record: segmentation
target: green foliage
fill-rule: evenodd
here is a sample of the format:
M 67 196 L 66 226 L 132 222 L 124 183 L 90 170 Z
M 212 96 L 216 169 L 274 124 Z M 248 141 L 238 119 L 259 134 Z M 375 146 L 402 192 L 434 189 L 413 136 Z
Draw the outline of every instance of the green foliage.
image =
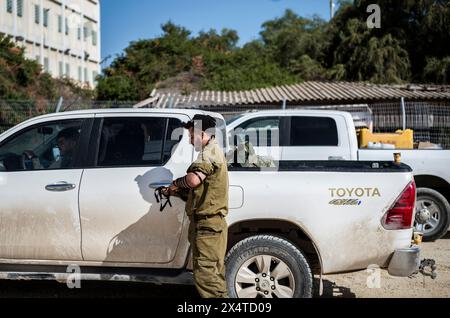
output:
M 450 83 L 450 55 L 442 59 L 432 58 L 427 59 L 427 63 L 424 72 L 424 81 L 431 83 L 446 84 Z
M 203 31 L 194 36 L 186 29 L 169 22 L 162 26 L 163 34 L 157 38 L 132 42 L 122 55 L 118 56 L 99 79 L 98 98 L 119 100 L 146 99 L 154 88 L 176 89 L 187 94 L 196 89 L 223 90 L 240 90 L 287 84 L 307 80 L 332 80 L 365 81 L 377 83 L 400 83 L 409 81 L 448 84 L 450 80 L 450 56 L 448 48 L 450 41 L 450 1 L 436 0 L 380 0 L 376 2 L 381 7 L 381 29 L 369 29 L 366 22 L 369 15 L 367 7 L 373 0 L 339 1 L 339 9 L 332 21 L 326 22 L 317 17 L 307 18 L 299 16 L 291 10 L 287 10 L 284 15 L 263 24 L 260 39 L 238 47 L 239 38 L 236 31 L 228 29 Z
M 54 79 L 47 73 L 42 72 L 42 68 L 36 61 L 25 58 L 23 49 L 15 46 L 10 37 L 0 36 L 0 100 L 17 100 L 38 101 L 36 108 L 43 108 L 43 100 L 53 100 L 60 96 L 69 97 L 93 97 L 89 90 L 84 90 L 65 80 Z
M 335 64 L 344 64 L 348 80 L 361 81 L 367 81 L 377 83 L 400 83 L 405 80 L 409 80 L 409 74 L 410 66 L 408 52 L 402 48 L 398 40 L 394 38 L 389 34 L 380 37 L 376 37 L 373 31 L 367 28 L 365 23 L 357 19 L 349 19 L 346 24 L 339 34 L 340 40 L 335 52 Z
M 154 88 L 165 89 L 175 89 L 185 94 L 201 89 L 218 90 L 244 90 L 311 80 L 331 80 L 364 81 L 379 83 L 422 82 L 444 84 L 450 84 L 450 0 L 376 0 L 381 10 L 381 28 L 369 29 L 366 22 L 369 15 L 367 8 L 374 0 L 341 0 L 335 18 L 327 22 L 315 16 L 311 18 L 301 17 L 289 9 L 282 16 L 263 23 L 259 39 L 239 47 L 239 33 L 230 29 L 203 31 L 196 35 L 170 21 L 162 25 L 162 33 L 158 38 L 138 40 L 131 43 L 98 78 L 98 86 L 95 93 L 97 99 L 123 101 L 146 99 Z M 0 99 L 50 100 L 62 95 L 67 99 L 78 97 L 92 99 L 94 91 L 82 89 L 68 79 L 57 80 L 42 72 L 41 66 L 34 61 L 25 59 L 23 50 L 16 47 L 9 38 L 0 37 Z
M 273 62 L 267 52 L 264 52 L 264 49 L 259 42 L 251 42 L 241 49 L 233 52 L 225 52 L 221 54 L 208 54 L 205 59 L 205 64 L 207 67 L 208 71 L 202 83 L 202 89 L 219 90 L 226 90 L 224 91 L 260 88 L 275 85 L 292 83 L 296 80 L 287 71 L 282 69 L 277 63 Z
M 98 99 L 103 100 L 123 100 L 121 101 L 137 100 L 140 98 L 138 88 L 134 83 L 132 79 L 124 75 L 119 75 L 115 76 L 107 77 L 98 83 L 97 91 Z
M 118 56 L 99 79 L 98 99 L 145 99 L 154 88 L 177 89 L 187 94 L 196 89 L 225 90 L 240 90 L 287 84 L 307 80 L 332 80 L 365 81 L 380 83 L 425 82 L 449 84 L 450 2 L 443 0 L 376 0 L 381 9 L 381 29 L 369 29 L 366 22 L 369 15 L 367 8 L 374 0 L 340 0 L 338 12 L 329 23 L 317 17 L 307 18 L 299 16 L 290 9 L 282 16 L 266 22 L 262 26 L 260 39 L 238 47 L 239 37 L 236 31 L 228 29 L 203 31 L 194 36 L 186 29 L 171 22 L 162 25 L 162 35 L 157 38 L 132 42 L 122 55 Z

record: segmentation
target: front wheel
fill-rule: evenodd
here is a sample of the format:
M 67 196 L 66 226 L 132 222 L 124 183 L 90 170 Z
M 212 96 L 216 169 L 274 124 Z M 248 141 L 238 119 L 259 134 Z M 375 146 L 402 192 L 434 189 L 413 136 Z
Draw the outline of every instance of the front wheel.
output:
M 433 241 L 439 239 L 447 233 L 449 227 L 450 217 L 450 206 L 445 197 L 435 190 L 427 188 L 418 188 L 417 193 L 416 213 L 415 222 L 415 229 L 418 231 L 423 233 L 424 237 L 424 241 Z
M 298 248 L 288 241 L 280 237 L 269 235 L 256 235 L 243 240 L 236 244 L 229 252 L 226 259 L 226 272 L 228 292 L 231 298 L 308 298 L 312 297 L 312 283 L 313 279 L 310 267 L 306 259 Z

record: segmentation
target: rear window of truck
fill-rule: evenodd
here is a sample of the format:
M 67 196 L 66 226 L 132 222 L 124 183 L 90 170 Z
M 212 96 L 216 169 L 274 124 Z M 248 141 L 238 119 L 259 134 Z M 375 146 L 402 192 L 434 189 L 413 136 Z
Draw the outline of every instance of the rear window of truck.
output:
M 291 117 L 290 138 L 290 142 L 288 146 L 294 147 L 307 146 L 338 146 L 338 132 L 336 123 L 334 119 L 327 117 L 315 117 L 297 116 L 295 117 Z

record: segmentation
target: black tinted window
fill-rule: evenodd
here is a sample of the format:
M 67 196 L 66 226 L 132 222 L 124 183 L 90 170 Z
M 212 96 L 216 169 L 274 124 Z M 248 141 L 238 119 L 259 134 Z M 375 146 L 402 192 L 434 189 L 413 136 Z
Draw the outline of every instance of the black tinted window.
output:
M 334 119 L 325 117 L 303 117 L 299 116 L 297 117 L 291 117 L 291 123 L 290 146 L 338 146 L 338 136 L 336 123 Z
M 105 118 L 101 134 L 101 139 L 98 157 L 98 166 L 108 167 L 127 166 L 148 166 L 161 165 L 170 159 L 172 148 L 179 142 L 179 138 L 175 140 L 171 140 L 175 129 L 181 127 L 181 122 L 176 119 L 139 117 L 141 118 Z

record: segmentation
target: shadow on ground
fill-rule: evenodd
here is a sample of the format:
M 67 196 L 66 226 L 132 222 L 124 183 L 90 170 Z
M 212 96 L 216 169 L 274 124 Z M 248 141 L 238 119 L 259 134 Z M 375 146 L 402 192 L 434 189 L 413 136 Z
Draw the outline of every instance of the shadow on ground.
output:
M 450 239 L 450 231 L 448 231 L 446 235 L 445 235 L 440 239 Z
M 69 289 L 66 285 L 52 281 L 0 281 L 0 298 L 161 298 L 173 298 L 194 299 L 199 297 L 197 292 L 194 286 L 174 285 L 160 285 L 140 283 L 106 282 L 97 282 L 89 281 L 81 282 L 81 289 Z M 323 280 L 324 292 L 321 297 L 326 298 L 354 298 L 355 294 L 348 288 L 339 286 L 327 279 Z M 314 282 L 316 287 L 314 297 L 319 297 L 317 288 L 319 280 L 315 278 Z
M 345 287 L 336 285 L 337 284 L 333 282 L 326 279 L 323 279 L 323 292 L 322 296 L 319 296 L 319 279 L 315 277 L 314 282 L 315 287 L 314 290 L 314 297 L 317 298 L 321 297 L 322 298 L 356 298 L 356 294 L 352 292 L 350 288 Z
M 0 298 L 173 298 L 194 299 L 199 297 L 194 286 L 174 285 L 159 285 L 140 283 L 106 282 L 95 282 L 91 281 L 81 282 L 81 289 L 70 289 L 64 284 L 52 281 L 0 281 Z

